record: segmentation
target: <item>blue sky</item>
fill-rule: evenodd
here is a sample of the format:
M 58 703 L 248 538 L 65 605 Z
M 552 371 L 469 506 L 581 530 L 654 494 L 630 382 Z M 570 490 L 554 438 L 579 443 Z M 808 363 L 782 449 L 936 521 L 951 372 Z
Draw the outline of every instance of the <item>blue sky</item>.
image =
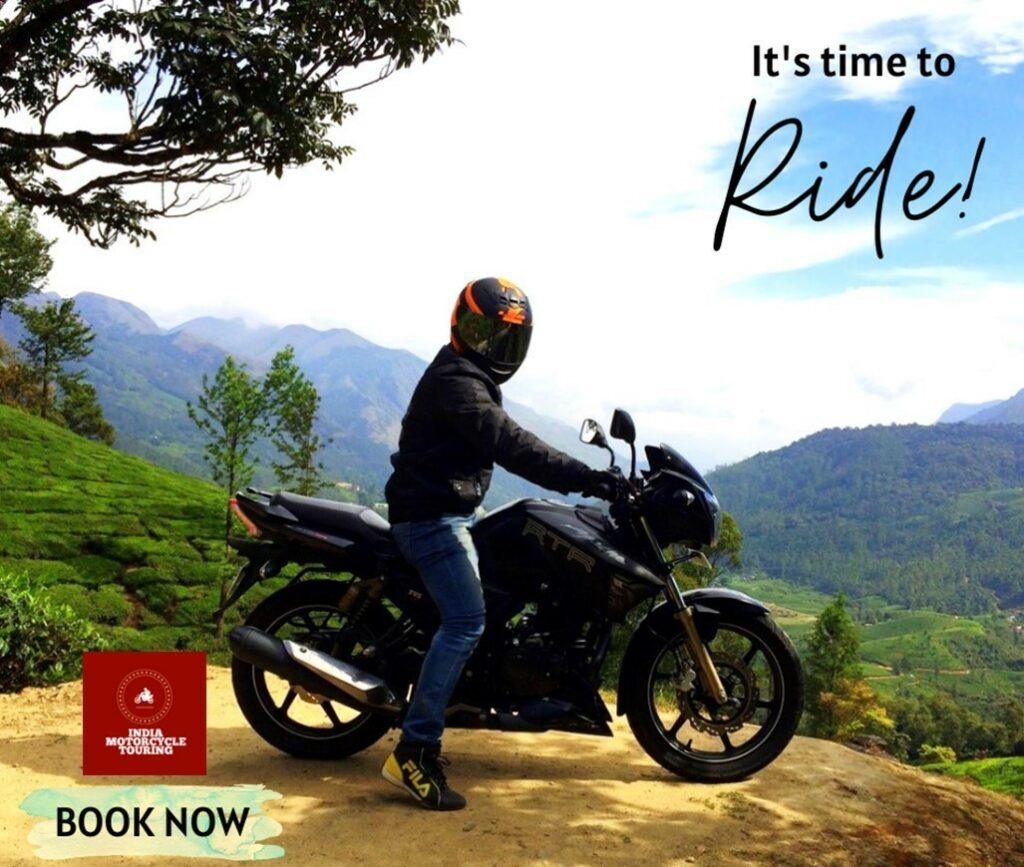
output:
M 643 0 L 624 14 L 618 4 L 580 0 L 466 0 L 452 49 L 359 94 L 359 112 L 337 134 L 356 154 L 331 174 L 313 166 L 286 173 L 282 181 L 259 177 L 242 201 L 184 220 L 159 223 L 157 242 L 100 252 L 60 233 L 51 288 L 63 294 L 94 290 L 136 303 L 166 325 L 197 315 L 242 315 L 253 321 L 347 327 L 379 343 L 430 357 L 446 338 L 453 296 L 468 279 L 494 273 L 512 279 L 529 293 L 537 315 L 530 360 L 506 389 L 510 397 L 573 424 L 586 416 L 607 419 L 615 405 L 631 409 L 643 441 L 670 441 L 703 468 L 777 447 L 826 427 L 931 422 L 951 403 L 1010 396 L 1024 385 L 1024 281 L 1019 276 L 1024 218 L 969 235 L 962 232 L 1024 205 L 1021 168 L 1024 8 L 998 0 L 862 0 L 854 5 L 786 0 L 771 4 L 710 4 L 694 17 L 691 5 Z M 825 193 L 841 191 L 861 167 L 881 158 L 908 103 L 918 108 L 890 181 L 883 262 L 873 256 L 871 200 L 820 225 L 799 214 L 767 219 L 734 212 L 721 252 L 712 251 L 712 236 L 747 107 L 752 96 L 759 100 L 755 131 L 795 113 L 806 125 L 800 154 L 770 195 L 799 191 L 828 159 Z M 914 54 L 921 46 L 954 53 L 959 66 L 951 78 L 864 81 L 752 77 L 752 46 L 787 44 L 814 54 L 826 45 Z M 909 225 L 898 212 L 904 187 L 921 168 L 939 172 L 938 188 L 967 178 L 978 137 L 989 139 L 964 221 L 955 202 L 927 220 Z M 117 125 L 116 106 L 70 100 L 64 123 Z

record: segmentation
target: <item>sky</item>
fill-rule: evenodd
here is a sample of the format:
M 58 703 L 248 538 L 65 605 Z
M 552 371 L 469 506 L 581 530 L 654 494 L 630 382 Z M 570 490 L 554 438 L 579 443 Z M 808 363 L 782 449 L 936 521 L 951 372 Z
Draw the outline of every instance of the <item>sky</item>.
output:
M 337 134 L 357 152 L 332 173 L 311 165 L 277 179 L 257 178 L 243 200 L 187 219 L 157 223 L 158 241 L 100 251 L 46 222 L 45 230 L 60 237 L 50 288 L 65 295 L 94 290 L 138 304 L 166 326 L 196 315 L 242 315 L 251 321 L 349 328 L 372 340 L 429 358 L 445 340 L 454 295 L 471 278 L 499 274 L 529 292 L 536 321 L 530 359 L 505 391 L 510 397 L 575 425 L 586 415 L 607 421 L 615 405 L 632 411 L 642 442 L 668 441 L 704 468 L 734 461 L 830 427 L 933 421 L 950 403 L 1007 397 L 1024 386 L 1023 187 L 1018 145 L 1024 138 L 1024 10 L 1004 2 L 788 3 L 734 5 L 640 2 L 632 4 L 466 0 L 452 28 L 461 41 L 434 59 L 359 93 L 359 111 Z M 824 222 L 811 222 L 805 209 L 769 219 L 733 210 L 720 252 L 711 246 L 749 101 L 757 98 L 753 137 L 787 117 L 800 117 L 805 135 L 792 161 L 757 201 L 776 206 L 794 198 L 822 173 L 819 210 L 835 201 L 860 169 L 881 160 L 908 105 L 917 113 L 895 157 L 883 219 L 884 261 L 872 249 L 875 194 Z M 844 44 L 852 51 L 949 52 L 957 59 L 952 77 L 843 79 L 752 76 L 754 44 L 810 53 Z M 913 175 L 930 168 L 938 176 L 922 207 L 955 183 L 965 183 L 981 136 L 987 140 L 969 201 L 955 200 L 924 221 L 904 220 L 899 202 Z M 69 104 L 67 124 L 107 117 L 107 105 Z M 782 146 L 775 140 L 749 169 L 752 180 L 778 160 Z

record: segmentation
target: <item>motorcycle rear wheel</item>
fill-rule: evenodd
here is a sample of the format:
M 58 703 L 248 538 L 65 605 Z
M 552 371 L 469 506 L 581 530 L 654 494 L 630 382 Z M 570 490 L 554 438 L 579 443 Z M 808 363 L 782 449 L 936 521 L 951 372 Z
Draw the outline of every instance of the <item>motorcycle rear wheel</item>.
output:
M 354 711 L 332 701 L 308 702 L 286 682 L 234 657 L 232 663 L 232 683 L 237 702 L 248 723 L 267 743 L 295 757 L 314 759 L 340 759 L 362 751 L 381 739 L 396 724 L 392 716 Z M 313 580 L 287 586 L 263 600 L 244 623 L 281 638 L 290 638 L 324 652 L 332 651 L 317 637 L 319 625 L 322 635 L 346 626 L 347 616 L 339 610 L 338 604 L 346 588 L 345 583 L 329 580 Z M 357 643 L 364 645 L 379 637 L 394 621 L 379 605 L 359 624 L 351 628 L 358 631 Z M 303 636 L 303 627 L 313 638 Z
M 720 783 L 739 781 L 761 770 L 777 758 L 792 739 L 802 714 L 804 694 L 803 676 L 799 658 L 789 639 L 768 615 L 751 618 L 722 615 L 718 634 L 709 647 L 733 703 L 724 710 L 703 699 L 699 678 L 687 652 L 682 629 L 666 641 L 651 632 L 637 633 L 623 661 L 624 695 L 620 696 L 631 728 L 640 746 L 661 766 L 680 777 L 699 782 Z

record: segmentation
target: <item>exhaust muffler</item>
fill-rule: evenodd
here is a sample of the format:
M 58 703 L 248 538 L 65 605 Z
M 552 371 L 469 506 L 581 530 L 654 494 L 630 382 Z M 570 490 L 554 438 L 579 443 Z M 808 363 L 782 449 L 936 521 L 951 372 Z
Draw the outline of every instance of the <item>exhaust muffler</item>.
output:
M 276 675 L 305 690 L 337 701 L 357 710 L 398 713 L 403 704 L 382 679 L 321 652 L 289 640 L 279 639 L 251 626 L 241 626 L 233 628 L 228 636 L 232 654 L 239 659 L 260 669 Z

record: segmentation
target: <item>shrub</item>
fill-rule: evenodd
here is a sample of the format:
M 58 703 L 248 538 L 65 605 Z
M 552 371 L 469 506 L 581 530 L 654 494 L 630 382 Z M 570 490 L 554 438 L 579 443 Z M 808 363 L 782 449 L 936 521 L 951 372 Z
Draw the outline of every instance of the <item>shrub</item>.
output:
M 68 606 L 59 604 L 31 586 L 26 577 L 0 574 L 0 692 L 18 692 L 27 686 L 46 685 L 77 677 L 80 673 L 82 651 L 102 649 L 104 643 L 93 627 L 75 615 Z
M 150 611 L 169 619 L 173 616 L 185 589 L 175 585 L 163 583 L 145 585 L 137 589 L 136 593 L 138 598 Z
M 123 584 L 130 589 L 135 589 L 149 585 L 164 582 L 164 576 L 157 569 L 150 567 L 139 567 L 135 568 L 126 569 L 122 578 Z
M 176 621 L 185 624 L 193 624 L 199 626 L 206 626 L 214 622 L 213 616 L 219 602 L 219 594 L 211 592 L 202 596 L 189 599 L 182 602 L 176 612 Z
M 88 589 L 81 585 L 68 583 L 70 584 L 57 584 L 47 587 L 46 595 L 54 604 L 66 606 L 78 617 L 89 621 L 93 620 L 93 611 Z
M 121 572 L 121 566 L 118 562 L 96 555 L 82 555 L 67 561 L 74 570 L 80 583 L 92 586 L 109 583 L 116 581 Z
M 919 754 L 920 759 L 923 764 L 952 763 L 957 761 L 957 755 L 953 748 L 942 745 L 923 744 L 920 749 Z
M 74 583 L 77 578 L 76 569 L 66 562 L 60 561 L 8 558 L 0 560 L 0 572 L 11 574 L 31 574 L 35 585 L 39 586 L 63 583 Z
M 116 624 L 121 624 L 129 614 L 130 606 L 118 585 L 114 584 L 106 584 L 93 591 L 92 596 L 94 615 L 93 619 L 97 622 Z

